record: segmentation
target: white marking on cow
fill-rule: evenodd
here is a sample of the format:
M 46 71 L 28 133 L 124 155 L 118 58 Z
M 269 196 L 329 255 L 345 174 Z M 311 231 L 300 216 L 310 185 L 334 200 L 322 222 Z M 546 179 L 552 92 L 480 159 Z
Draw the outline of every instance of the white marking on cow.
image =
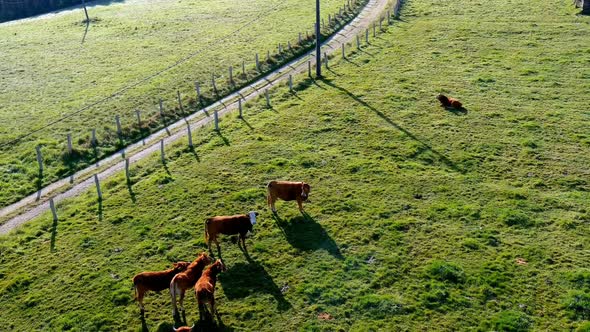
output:
M 251 224 L 254 225 L 256 224 L 256 213 L 255 211 L 251 211 L 249 212 L 250 220 Z

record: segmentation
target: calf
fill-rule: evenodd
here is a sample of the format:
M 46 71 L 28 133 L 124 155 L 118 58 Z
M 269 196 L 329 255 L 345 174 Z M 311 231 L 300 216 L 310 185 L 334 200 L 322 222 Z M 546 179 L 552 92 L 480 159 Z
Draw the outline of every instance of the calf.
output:
M 256 223 L 256 218 L 259 214 L 255 211 L 251 211 L 247 214 L 245 214 L 230 216 L 218 216 L 207 219 L 205 223 L 205 240 L 208 244 L 209 250 L 211 253 L 211 243 L 213 240 L 216 244 L 219 256 L 221 257 L 221 253 L 219 243 L 216 237 L 220 234 L 229 235 L 239 234 L 244 250 L 247 251 L 245 243 L 245 236 L 248 231 L 252 232 L 253 227 Z
M 217 276 L 221 271 L 226 271 L 226 267 L 219 258 L 216 262 L 207 268 L 199 279 L 195 286 L 195 295 L 197 299 L 199 310 L 200 318 L 201 322 L 205 317 L 206 305 L 207 302 L 211 307 L 211 315 L 214 315 L 216 313 L 215 306 L 215 298 L 214 294 Z
M 268 204 L 271 208 L 273 213 L 276 213 L 275 202 L 279 198 L 285 201 L 289 201 L 296 200 L 299 207 L 300 212 L 304 212 L 302 204 L 303 201 L 307 201 L 311 189 L 310 185 L 304 182 L 275 181 L 268 182 L 267 188 L 268 194 L 267 198 Z
M 188 262 L 178 262 L 173 264 L 173 268 L 164 271 L 152 272 L 143 272 L 136 275 L 132 279 L 135 291 L 135 299 L 137 300 L 142 313 L 144 312 L 143 298 L 147 291 L 154 291 L 158 292 L 168 288 L 173 277 L 177 274 L 186 270 L 190 263 Z
M 193 286 L 199 278 L 206 265 L 210 264 L 212 260 L 207 253 L 203 253 L 189 265 L 184 272 L 179 273 L 173 277 L 169 284 L 173 310 L 173 316 L 177 315 L 176 293 L 180 295 L 179 302 L 181 310 L 184 311 L 183 302 L 185 291 Z
M 462 109 L 462 103 L 458 100 L 453 98 L 449 98 L 444 95 L 440 94 L 439 94 L 437 98 L 441 103 L 443 107 L 448 108 Z

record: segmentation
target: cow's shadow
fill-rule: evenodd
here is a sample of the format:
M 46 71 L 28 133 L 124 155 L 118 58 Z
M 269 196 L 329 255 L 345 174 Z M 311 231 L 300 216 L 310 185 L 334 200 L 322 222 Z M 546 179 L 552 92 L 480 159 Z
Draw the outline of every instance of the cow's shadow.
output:
M 267 293 L 273 296 L 277 302 L 277 310 L 282 311 L 289 310 L 292 306 L 284 297 L 280 289 L 273 280 L 271 276 L 267 273 L 263 266 L 250 257 L 247 251 L 243 251 L 245 257 L 248 263 L 240 262 L 234 264 L 225 272 L 219 274 L 219 281 L 223 288 L 224 293 L 227 298 L 231 300 L 244 298 L 253 293 Z
M 298 216 L 286 221 L 276 214 L 273 215 L 273 218 L 288 242 L 294 247 L 303 251 L 314 251 L 322 249 L 325 250 L 337 259 L 344 259 L 336 243 L 316 220 L 307 213 L 303 213 L 303 216 Z

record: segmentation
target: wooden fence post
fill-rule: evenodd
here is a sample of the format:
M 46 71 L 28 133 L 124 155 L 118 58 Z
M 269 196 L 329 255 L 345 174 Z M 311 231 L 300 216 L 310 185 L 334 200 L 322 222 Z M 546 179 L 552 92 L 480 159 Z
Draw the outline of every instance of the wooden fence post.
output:
M 239 116 L 241 119 L 243 116 L 243 112 L 242 101 L 240 97 L 238 100 Z
M 369 30 L 367 27 L 365 35 L 366 43 L 369 44 Z
M 311 79 L 312 78 L 311 63 L 311 61 L 308 61 L 308 75 Z
M 243 59 L 242 64 L 242 73 L 245 77 L 246 76 L 245 67 L 245 62 Z
M 265 95 L 267 107 L 271 108 L 270 99 L 269 93 L 268 89 L 265 89 Z
M 117 133 L 119 136 L 122 135 L 122 130 L 120 122 L 120 118 L 119 115 L 116 115 L 115 118 L 117 129 Z
M 98 200 L 101 201 L 102 199 L 102 193 L 101 191 L 99 179 L 97 174 L 94 174 L 94 178 L 97 191 L 98 196 Z
M 298 44 L 301 45 L 302 43 L 302 34 L 303 33 L 299 32 L 298 37 Z
M 346 59 L 345 50 L 345 45 L 343 42 L 341 47 L 342 49 L 342 58 L 345 59 Z
M 233 67 L 231 66 L 229 66 L 229 77 L 230 85 L 234 86 L 233 73 Z
M 137 110 L 135 111 L 136 113 L 138 124 L 138 129 L 142 130 L 141 129 L 141 121 L 140 110 Z
M 361 48 L 360 41 L 360 37 L 357 35 L 356 37 L 357 49 L 360 50 Z
M 37 159 L 39 166 L 39 172 L 42 173 L 43 171 L 43 161 L 41 152 L 40 148 L 42 148 L 38 145 L 37 147 L 36 145 L 36 153 Z
M 188 138 L 189 148 L 193 148 L 192 134 L 191 131 L 190 124 L 187 120 L 187 132 Z
M 256 68 L 260 73 L 261 71 L 259 60 L 259 56 L 257 52 L 256 54 L 256 58 L 255 56 L 256 64 Z
M 379 30 L 382 31 L 382 24 L 383 18 L 382 16 L 379 20 Z
M 214 120 L 215 130 L 218 131 L 219 131 L 219 121 L 218 112 L 216 109 L 214 112 Z
M 161 161 L 165 164 L 166 162 L 165 158 L 164 143 L 164 139 L 161 139 L 160 142 Z
M 270 51 L 267 50 L 267 56 L 266 60 L 269 64 L 270 62 Z
M 126 158 L 125 161 L 125 171 L 126 181 L 129 182 L 130 182 L 130 174 L 129 170 L 130 162 L 129 158 Z
M 330 26 L 332 22 L 332 19 L 330 13 L 328 16 L 328 26 Z
M 292 75 L 290 74 L 288 79 L 289 89 L 292 94 L 293 91 L 293 86 Z
M 97 143 L 96 133 L 96 129 L 92 129 L 91 134 L 91 145 L 95 146 Z
M 71 155 L 73 151 L 72 142 L 72 137 L 71 133 L 68 133 L 67 136 L 67 144 L 68 154 L 70 154 Z
M 292 48 L 290 41 L 288 41 L 288 49 L 291 53 L 293 51 Z
M 163 102 L 161 98 L 159 100 L 159 113 L 161 118 L 164 119 L 163 108 Z
M 50 210 L 51 210 L 53 218 L 53 222 L 57 222 L 58 220 L 58 218 L 55 205 L 53 198 L 50 198 L 49 201 Z
M 373 38 L 377 37 L 376 36 L 376 24 L 377 23 L 373 22 Z

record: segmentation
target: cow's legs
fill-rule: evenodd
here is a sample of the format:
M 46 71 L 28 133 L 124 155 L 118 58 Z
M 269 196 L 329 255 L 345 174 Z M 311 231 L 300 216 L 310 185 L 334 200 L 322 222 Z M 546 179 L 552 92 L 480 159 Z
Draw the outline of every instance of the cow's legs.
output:
M 215 301 L 213 293 L 209 302 L 211 307 L 211 312 L 212 320 L 214 320 L 216 315 L 218 314 L 215 309 Z
M 205 317 L 204 316 L 204 303 L 202 303 L 199 299 L 198 301 L 199 317 L 199 321 L 203 321 Z
M 144 305 L 143 304 L 143 300 L 144 294 L 143 290 L 139 290 L 137 294 L 137 298 L 138 304 L 142 313 L 145 311 Z
M 270 206 L 273 213 L 275 213 L 277 212 L 275 206 L 276 198 L 269 194 L 268 200 L 269 206 Z
M 184 312 L 185 310 L 183 306 L 183 302 L 185 293 L 185 291 L 184 289 L 180 289 L 180 293 L 179 304 L 180 310 Z
M 242 234 L 240 234 L 240 239 L 242 243 L 243 250 L 246 252 L 247 252 L 246 243 L 245 245 L 246 234 L 244 233 Z
M 215 238 L 214 241 L 216 244 L 217 249 L 219 257 L 221 258 L 222 257 L 221 252 L 219 241 L 218 242 L 217 238 Z
M 302 200 L 298 198 L 297 201 L 298 206 L 301 213 L 304 213 L 303 205 L 302 204 Z

